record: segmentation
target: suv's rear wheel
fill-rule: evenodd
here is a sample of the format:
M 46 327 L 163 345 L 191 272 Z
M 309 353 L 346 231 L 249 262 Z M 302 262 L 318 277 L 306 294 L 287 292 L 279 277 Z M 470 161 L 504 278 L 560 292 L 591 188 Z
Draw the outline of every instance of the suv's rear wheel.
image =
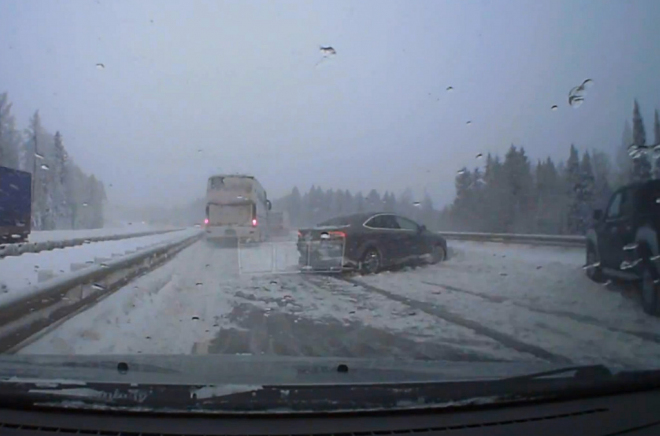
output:
M 604 281 L 603 273 L 600 264 L 600 259 L 595 247 L 591 244 L 587 245 L 586 260 L 586 275 L 592 280 L 598 283 L 600 283 Z
M 643 268 L 640 286 L 642 305 L 645 312 L 651 315 L 658 316 L 660 315 L 660 299 L 658 287 L 656 283 L 656 279 L 652 265 L 646 264 Z

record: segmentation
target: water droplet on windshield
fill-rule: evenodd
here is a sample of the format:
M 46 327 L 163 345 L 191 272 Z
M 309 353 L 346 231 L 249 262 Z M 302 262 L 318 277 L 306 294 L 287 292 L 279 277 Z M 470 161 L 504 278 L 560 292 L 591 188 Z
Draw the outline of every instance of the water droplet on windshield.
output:
M 192 316 L 192 320 L 199 320 L 200 319 L 199 316 Z
M 467 120 L 466 125 L 471 125 L 472 123 L 472 121 L 468 121 Z
M 451 92 L 455 89 L 451 86 L 448 86 L 446 89 L 447 92 Z
M 570 104 L 573 108 L 577 108 L 581 106 L 584 100 L 584 98 L 579 96 L 569 96 L 569 106 Z
M 96 290 L 105 290 L 105 287 L 97 283 L 96 283 L 92 285 L 92 288 Z
M 89 206 L 88 205 L 88 203 L 84 202 L 82 205 L 85 207 Z
M 460 169 L 462 170 L 458 170 L 457 173 L 459 175 L 461 175 L 465 173 L 466 171 L 466 169 Z
M 558 105 L 552 105 L 551 108 L 552 111 L 556 111 L 558 109 Z
M 38 153 L 34 153 L 34 156 L 38 159 L 43 159 L 44 157 L 44 156 Z
M 594 82 L 592 79 L 585 79 L 582 84 L 581 86 L 583 89 L 587 89 L 593 86 Z
M 483 157 L 483 153 L 478 153 L 476 156 L 477 159 L 479 159 Z
M 415 202 L 413 202 L 413 206 L 418 207 L 422 206 L 421 205 L 421 202 L 417 201 Z
M 41 167 L 41 169 L 45 170 L 49 170 L 49 166 L 45 164 L 42 164 Z
M 329 56 L 334 55 L 336 54 L 336 50 L 333 47 L 329 46 L 325 47 L 321 46 L 320 49 L 321 53 L 325 56 Z
M 96 66 L 97 69 L 102 70 L 105 68 L 104 64 L 102 63 L 97 63 Z
M 128 372 L 129 368 L 128 364 L 124 362 L 119 362 L 117 366 L 117 369 L 120 374 L 125 374 Z
M 568 97 L 568 101 L 569 105 L 575 108 L 581 106 L 584 100 L 586 93 L 586 89 L 591 87 L 593 84 L 593 80 L 589 79 L 585 79 L 580 85 L 575 87 L 570 90 Z
M 597 263 L 590 264 L 583 266 L 583 269 L 586 270 L 600 267 L 600 262 L 595 262 Z
M 200 282 L 198 282 L 197 281 L 196 286 L 201 286 L 204 284 Z
M 638 244 L 636 243 L 630 243 L 632 244 L 625 245 L 623 248 L 624 251 L 632 251 L 637 249 L 638 248 Z

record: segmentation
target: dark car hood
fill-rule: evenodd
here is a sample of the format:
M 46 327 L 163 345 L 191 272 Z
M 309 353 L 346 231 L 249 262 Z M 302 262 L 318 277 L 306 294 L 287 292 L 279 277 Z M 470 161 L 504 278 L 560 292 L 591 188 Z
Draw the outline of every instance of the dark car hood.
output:
M 373 383 L 403 383 L 408 382 L 477 380 L 509 377 L 558 368 L 557 365 L 534 362 L 506 362 L 484 363 L 435 361 L 430 362 L 372 359 L 318 358 L 236 355 L 178 355 L 161 356 L 145 355 L 63 356 L 37 355 L 28 356 L 9 355 L 0 357 L 0 382 L 50 381 L 48 383 L 77 384 L 89 382 L 130 383 L 266 385 L 282 384 Z

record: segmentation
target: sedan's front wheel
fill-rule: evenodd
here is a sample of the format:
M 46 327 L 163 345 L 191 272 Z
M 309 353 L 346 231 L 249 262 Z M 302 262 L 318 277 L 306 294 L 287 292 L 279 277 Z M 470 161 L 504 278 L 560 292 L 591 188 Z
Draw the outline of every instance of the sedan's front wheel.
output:
M 446 256 L 446 255 L 445 251 L 443 247 L 439 245 L 435 246 L 434 246 L 431 252 L 431 259 L 430 263 L 432 264 L 436 264 L 444 260 Z

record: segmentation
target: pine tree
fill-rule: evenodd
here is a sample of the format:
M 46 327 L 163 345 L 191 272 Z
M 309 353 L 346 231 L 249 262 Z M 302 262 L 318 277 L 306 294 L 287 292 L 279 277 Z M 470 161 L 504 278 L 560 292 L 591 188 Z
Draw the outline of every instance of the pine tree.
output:
M 533 225 L 533 219 L 534 215 L 532 193 L 533 179 L 531 173 L 531 168 L 523 147 L 518 150 L 512 144 L 506 155 L 502 170 L 505 177 L 508 203 L 505 209 L 505 216 L 510 226 L 505 231 L 512 232 L 529 232 Z
M 12 104 L 9 102 L 7 92 L 0 94 L 0 165 L 12 168 L 17 169 L 19 165 L 18 158 L 18 133 L 15 127 L 15 121 L 11 111 Z
M 44 173 L 48 168 L 47 163 L 41 163 L 44 157 L 43 152 L 39 147 L 41 138 L 44 134 L 38 109 L 30 119 L 28 128 L 26 132 L 26 140 L 24 148 L 24 166 L 32 175 L 32 225 L 34 229 L 44 230 L 48 227 L 45 223 L 46 217 L 46 198 L 45 196 L 47 187 Z
M 408 186 L 401 195 L 397 204 L 396 212 L 401 215 L 409 217 L 413 215 L 414 211 L 414 205 L 413 207 L 414 200 L 414 196 L 412 191 Z
M 593 207 L 596 209 L 604 209 L 613 192 L 612 185 L 612 166 L 609 155 L 603 151 L 593 150 L 591 159 L 595 181 L 594 196 L 594 203 Z
M 558 234 L 562 232 L 562 228 L 566 211 L 566 197 L 560 180 L 558 171 L 554 163 L 551 158 L 547 158 L 544 162 L 539 162 L 536 171 L 536 187 L 537 197 L 536 216 L 537 216 L 535 232 L 546 234 Z
M 378 192 L 373 188 L 369 193 L 365 199 L 365 205 L 367 211 L 376 212 L 382 211 L 383 209 L 382 201 Z
M 365 211 L 365 201 L 362 192 L 358 192 L 355 196 L 355 208 L 357 213 L 361 213 Z
M 436 213 L 434 209 L 432 200 L 427 192 L 425 192 L 423 199 L 421 203 L 419 221 L 423 224 L 430 228 L 435 228 L 435 224 L 437 220 Z
M 386 193 L 385 197 L 384 198 L 384 207 L 383 209 L 388 212 L 395 212 L 397 207 L 397 205 L 396 198 L 394 193 Z
M 296 226 L 301 226 L 303 223 L 301 213 L 302 213 L 301 204 L 302 199 L 298 188 L 294 187 L 288 199 L 286 206 L 290 219 L 292 224 Z
M 614 184 L 616 188 L 630 183 L 632 174 L 633 173 L 632 168 L 633 164 L 629 149 L 633 143 L 633 133 L 629 121 L 625 121 L 620 145 L 616 151 L 616 160 L 618 173 L 615 177 Z
M 568 200 L 567 223 L 567 231 L 571 234 L 579 234 L 581 227 L 581 209 L 580 198 L 581 184 L 580 165 L 578 151 L 572 143 L 571 145 L 569 159 L 567 160 L 566 177 L 566 184 L 567 190 L 566 195 Z
M 347 189 L 345 190 L 344 191 L 344 210 L 343 214 L 345 215 L 349 215 L 355 213 L 355 203 L 354 198 L 351 192 Z
M 633 160 L 631 181 L 643 181 L 650 180 L 652 170 L 649 158 L 646 153 L 640 153 Z M 634 103 L 633 114 L 633 145 L 640 147 L 646 147 L 646 136 L 645 129 L 638 102 L 635 99 Z
M 595 179 L 589 153 L 585 151 L 580 166 L 580 179 L 578 195 L 578 201 L 580 213 L 580 218 L 578 230 L 581 234 L 585 233 L 590 223 L 590 217 L 594 208 L 593 204 L 594 202 Z

